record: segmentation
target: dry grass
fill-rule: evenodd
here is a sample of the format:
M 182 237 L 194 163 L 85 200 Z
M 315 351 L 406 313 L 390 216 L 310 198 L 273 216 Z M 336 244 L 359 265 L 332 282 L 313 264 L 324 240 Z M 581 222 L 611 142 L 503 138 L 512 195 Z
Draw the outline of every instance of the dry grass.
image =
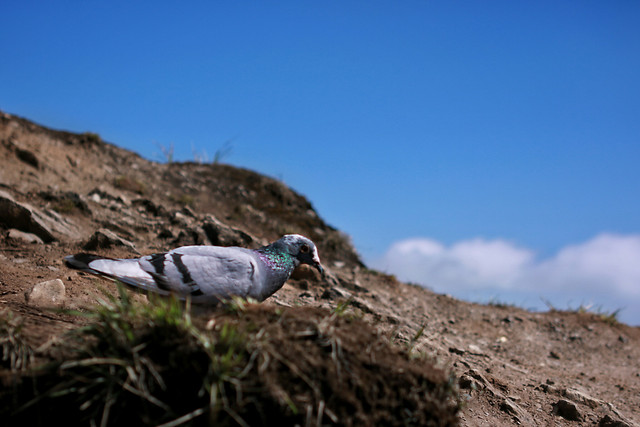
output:
M 14 315 L 10 310 L 5 309 L 0 312 L 0 360 L 3 368 L 8 369 L 12 372 L 24 371 L 32 364 L 34 355 L 33 351 L 25 341 L 21 333 L 22 325 L 22 320 Z

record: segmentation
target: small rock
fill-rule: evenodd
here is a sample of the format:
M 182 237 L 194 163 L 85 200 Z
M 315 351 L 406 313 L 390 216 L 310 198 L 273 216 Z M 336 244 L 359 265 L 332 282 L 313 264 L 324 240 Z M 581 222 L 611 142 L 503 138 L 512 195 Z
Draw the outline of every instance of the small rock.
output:
M 349 299 L 353 297 L 353 295 L 347 291 L 337 286 L 335 286 L 332 288 L 334 292 L 335 291 L 340 298 Z M 357 301 L 353 298 L 352 302 L 354 306 L 366 305 L 368 307 L 364 310 L 370 313 L 374 312 L 373 311 L 373 307 L 372 309 L 367 303 L 362 300 L 358 299 Z
M 65 300 L 65 287 L 63 283 L 60 279 L 55 279 L 35 284 L 30 290 L 25 293 L 25 298 L 28 304 L 40 307 L 63 307 Z
M 516 415 L 518 411 L 517 410 L 516 406 L 513 402 L 508 399 L 504 399 L 501 403 L 499 408 L 503 411 L 512 415 Z
M 39 161 L 36 155 L 32 152 L 24 149 L 18 148 L 16 146 L 16 153 L 18 158 L 22 161 L 36 168 L 36 169 L 39 168 Z
M 190 225 L 190 222 L 188 218 L 182 213 L 178 211 L 175 211 L 172 215 L 170 219 L 172 225 L 176 225 L 182 227 L 186 227 Z
M 90 200 L 98 204 L 102 201 L 100 194 L 96 192 L 97 193 L 90 193 L 88 196 Z
M 557 390 L 556 388 L 551 385 L 547 384 L 541 384 L 539 387 L 543 392 L 551 394 L 556 392 Z
M 180 231 L 177 237 L 171 241 L 171 245 L 174 246 L 202 245 L 205 244 L 207 238 L 202 228 L 198 227 L 193 228 L 187 227 Z
M 296 268 L 292 273 L 290 277 L 294 280 L 309 280 L 316 281 L 320 277 L 320 273 L 316 269 L 305 264 L 302 264 Z
M 562 399 L 555 404 L 553 409 L 554 413 L 570 421 L 581 421 L 582 417 L 578 409 L 576 404 L 568 400 Z
M 336 292 L 331 289 L 324 290 L 324 291 L 320 297 L 322 299 L 332 300 L 337 298 L 338 296 Z
M 34 213 L 34 209 L 25 204 L 17 203 L 10 194 L 0 190 L 0 222 L 11 228 L 15 228 L 19 230 L 37 235 L 45 242 L 49 243 L 55 240 L 51 228 L 44 224 L 40 217 Z
M 469 352 L 472 354 L 477 355 L 481 355 L 483 354 L 482 351 L 479 346 L 472 344 L 471 343 L 468 347 Z
M 7 237 L 14 240 L 18 240 L 22 241 L 26 243 L 37 244 L 42 244 L 44 243 L 42 239 L 36 235 L 31 233 L 24 232 L 16 229 L 10 229 L 7 235 Z
M 602 418 L 598 424 L 599 427 L 632 427 L 628 423 L 621 420 L 617 420 L 613 418 L 609 415 L 607 414 Z
M 463 389 L 467 389 L 476 390 L 480 388 L 478 384 L 471 376 L 464 374 L 459 379 L 458 383 L 460 388 Z
M 93 250 L 113 247 L 114 246 L 122 246 L 127 247 L 137 252 L 133 243 L 118 236 L 110 230 L 102 228 L 95 232 L 85 244 L 82 249 L 89 250 Z
M 310 287 L 310 284 L 308 280 L 301 280 L 296 282 L 295 281 L 295 286 L 299 289 L 306 291 L 308 291 Z
M 197 217 L 195 212 L 189 206 L 185 205 L 181 210 L 182 213 L 192 218 L 196 218 Z
M 159 232 L 157 237 L 161 239 L 166 239 L 173 238 L 174 236 L 172 232 L 169 228 L 164 228 Z
M 533 419 L 530 414 L 519 406 L 509 398 L 504 398 L 500 405 L 500 409 L 510 415 L 516 420 L 518 424 L 533 425 L 534 423 Z
M 485 388 L 487 387 L 488 383 L 487 379 L 483 376 L 476 370 L 474 369 L 470 369 L 460 378 L 465 378 L 463 377 L 469 378 L 469 381 L 473 381 L 473 383 L 478 389 Z
M 136 199 L 132 201 L 133 205 L 141 207 L 148 212 L 157 217 L 168 217 L 169 213 L 164 206 L 156 204 L 152 200 L 146 199 L 140 198 L 142 199 Z
M 202 226 L 204 232 L 211 245 L 218 246 L 246 246 L 253 242 L 253 238 L 240 230 L 227 226 L 219 221 L 213 216 L 209 215 Z
M 605 404 L 605 402 L 594 398 L 579 390 L 574 388 L 568 388 L 564 390 L 564 396 L 573 401 L 579 403 L 585 404 L 594 409 L 600 406 Z
M 104 204 L 106 200 L 113 202 L 126 205 L 130 205 L 131 203 L 126 197 L 121 194 L 116 194 L 112 193 L 110 189 L 104 186 L 100 186 L 91 190 L 88 194 L 89 199 L 100 204 Z
M 448 351 L 451 353 L 457 354 L 459 355 L 463 355 L 465 354 L 465 350 L 459 348 L 453 347 L 449 347 Z
M 370 291 L 363 287 L 357 279 L 355 279 L 355 272 L 354 274 L 354 278 L 350 279 L 343 276 L 337 276 L 338 281 L 341 286 L 351 291 L 367 293 Z

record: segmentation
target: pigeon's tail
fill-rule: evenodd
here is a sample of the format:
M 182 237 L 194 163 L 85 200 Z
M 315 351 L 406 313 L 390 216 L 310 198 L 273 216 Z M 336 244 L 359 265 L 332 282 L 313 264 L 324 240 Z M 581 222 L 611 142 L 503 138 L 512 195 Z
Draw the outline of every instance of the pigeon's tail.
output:
M 164 293 L 158 289 L 152 276 L 141 268 L 138 259 L 116 259 L 101 257 L 96 255 L 84 253 L 71 255 L 64 258 L 67 265 L 72 268 L 117 280 L 127 285 L 149 291 Z

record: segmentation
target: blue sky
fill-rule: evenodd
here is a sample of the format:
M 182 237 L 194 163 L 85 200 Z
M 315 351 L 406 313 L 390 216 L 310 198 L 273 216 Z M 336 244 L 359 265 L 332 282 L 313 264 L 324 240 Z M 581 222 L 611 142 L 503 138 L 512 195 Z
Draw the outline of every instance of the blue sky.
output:
M 158 2 L 114 1 L 10 2 L 0 15 L 1 58 L 0 75 L 0 109 L 57 129 L 98 132 L 104 139 L 154 160 L 162 160 L 159 146 L 174 144 L 176 160 L 191 160 L 206 153 L 209 158 L 228 140 L 233 148 L 224 161 L 277 177 L 308 197 L 326 221 L 348 233 L 367 262 L 401 277 L 462 298 L 492 298 L 540 308 L 542 296 L 561 308 L 593 301 L 607 310 L 624 307 L 622 319 L 640 325 L 640 189 L 640 3 L 632 1 L 370 1 L 188 2 Z M 549 287 L 533 284 L 542 279 Z

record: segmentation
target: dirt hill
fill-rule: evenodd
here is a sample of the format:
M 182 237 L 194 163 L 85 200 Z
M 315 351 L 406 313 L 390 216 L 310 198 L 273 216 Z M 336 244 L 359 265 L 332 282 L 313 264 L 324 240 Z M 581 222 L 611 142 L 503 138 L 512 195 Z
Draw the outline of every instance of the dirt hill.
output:
M 277 419 L 286 424 L 403 425 L 584 425 L 625 426 L 640 425 L 640 328 L 620 324 L 613 318 L 592 313 L 564 312 L 531 313 L 515 307 L 465 303 L 366 269 L 346 235 L 325 223 L 309 201 L 279 181 L 248 170 L 220 164 L 156 163 L 101 140 L 96 133 L 77 134 L 52 130 L 6 113 L 0 113 L 0 311 L 0 338 L 3 410 L 6 417 L 22 404 L 20 386 L 36 378 L 33 368 L 57 361 L 69 331 L 90 323 L 86 316 L 73 315 L 68 309 L 89 313 L 106 288 L 115 293 L 114 285 L 68 269 L 61 263 L 64 255 L 86 250 L 114 257 L 131 257 L 189 244 L 258 247 L 289 233 L 301 233 L 315 241 L 328 272 L 324 278 L 311 269 L 300 268 L 282 289 L 263 303 L 230 314 L 224 309 L 198 315 L 196 323 L 221 335 L 224 324 L 261 332 L 259 339 L 248 340 L 246 373 L 256 382 L 235 397 L 251 396 L 250 390 L 260 390 L 265 402 L 255 416 L 256 402 L 243 404 L 247 413 L 226 412 L 227 418 L 215 418 L 216 423 L 255 425 Z M 16 348 L 18 331 L 29 356 L 29 370 L 10 360 L 10 350 Z M 62 414 L 39 402 L 43 422 Z M 214 418 L 198 416 L 187 422 L 200 423 Z M 68 311 L 54 311 L 51 305 Z

